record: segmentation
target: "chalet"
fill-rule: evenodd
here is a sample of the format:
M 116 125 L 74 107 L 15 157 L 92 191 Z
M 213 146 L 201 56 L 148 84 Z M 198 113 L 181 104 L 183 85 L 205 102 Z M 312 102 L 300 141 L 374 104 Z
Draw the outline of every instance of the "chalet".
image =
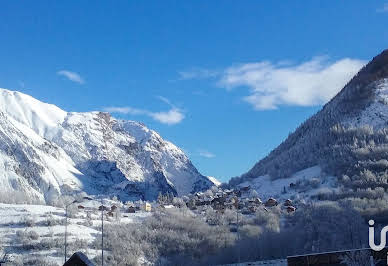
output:
M 234 197 L 235 196 L 231 197 L 229 196 L 224 204 L 226 208 L 230 209 L 237 208 L 238 206 L 238 198 Z
M 228 196 L 226 199 L 226 203 L 230 203 L 233 204 L 237 202 L 238 202 L 238 198 L 234 196 Z
M 284 206 L 292 206 L 293 205 L 291 200 L 289 199 L 288 199 L 284 202 Z
M 104 210 L 105 211 L 109 211 L 109 208 L 105 206 L 101 205 L 100 205 L 98 209 L 100 211 Z
M 260 205 L 262 204 L 262 202 L 260 198 L 255 198 L 255 204 Z
M 225 197 L 216 197 L 218 198 L 214 198 L 211 202 L 213 204 L 221 204 L 225 203 L 226 199 Z
M 214 198 L 212 196 L 206 195 L 203 193 L 198 193 L 197 192 L 198 196 L 196 196 L 195 201 L 195 205 L 199 206 L 210 205 L 212 201 Z
M 249 204 L 250 205 L 257 206 L 262 204 L 262 202 L 260 198 L 251 198 L 248 200 Z
M 196 208 L 196 201 L 194 199 L 190 199 L 186 204 L 187 207 L 191 210 L 195 210 Z
M 116 205 L 112 205 L 111 208 L 112 213 L 113 212 L 117 210 L 118 207 Z
M 136 213 L 136 208 L 133 206 L 129 206 L 127 210 L 129 214 L 130 213 Z
M 296 208 L 292 206 L 288 206 L 287 208 L 287 212 L 290 213 L 295 212 Z
M 160 208 L 165 209 L 171 209 L 175 208 L 175 206 L 171 204 L 167 204 L 169 205 L 160 205 Z
M 114 217 L 114 213 L 111 211 L 110 210 L 107 214 L 108 217 Z
M 211 203 L 211 201 L 205 200 L 197 200 L 195 203 L 196 206 L 201 206 L 210 205 Z
M 226 193 L 225 193 L 221 191 L 220 192 L 216 192 L 215 195 L 216 198 L 220 198 L 226 196 Z
M 240 190 L 242 192 L 248 192 L 250 190 L 250 186 L 243 186 L 245 187 L 241 187 Z
M 148 202 L 144 202 L 142 208 L 143 206 L 143 210 L 147 212 L 151 212 L 151 204 Z
M 278 201 L 277 203 L 276 199 L 272 198 L 270 198 L 266 201 L 265 206 L 267 207 L 271 207 L 276 206 L 278 205 Z
M 199 198 L 203 197 L 204 193 L 202 192 L 199 192 L 195 193 L 195 195 L 198 199 Z
M 224 211 L 226 208 L 227 207 L 223 204 L 215 203 L 217 204 L 212 204 L 213 209 L 219 211 Z
M 94 266 L 94 264 L 88 259 L 86 255 L 85 255 L 81 252 L 76 252 L 71 256 L 69 260 L 67 260 L 63 266 Z
M 230 195 L 231 195 L 235 192 L 232 190 L 225 190 L 224 193 L 229 196 Z

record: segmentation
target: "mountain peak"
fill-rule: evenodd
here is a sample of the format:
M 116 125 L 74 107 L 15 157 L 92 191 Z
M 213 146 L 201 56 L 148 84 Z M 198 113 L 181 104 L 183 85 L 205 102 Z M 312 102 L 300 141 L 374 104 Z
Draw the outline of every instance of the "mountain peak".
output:
M 355 77 L 351 82 L 364 82 L 369 83 L 383 78 L 387 78 L 388 76 L 388 49 L 386 49 L 372 59 Z
M 360 116 L 362 112 L 374 103 L 383 100 L 380 98 L 387 98 L 382 93 L 388 78 L 388 50 L 385 50 L 375 57 L 360 70 L 345 86 L 342 90 L 327 103 L 323 107 L 320 111 L 304 123 L 303 122 L 302 127 L 307 123 L 315 122 L 313 123 L 319 123 L 321 127 L 327 127 L 329 128 L 338 123 Z M 321 117 L 325 117 L 325 119 L 320 119 Z
M 187 157 L 179 148 L 164 139 L 156 132 L 137 122 L 113 119 L 108 113 L 96 112 L 77 113 L 63 111 L 55 105 L 44 103 L 24 93 L 0 89 L 0 193 L 19 193 L 28 197 L 27 201 L 51 202 L 59 196 L 77 191 L 84 191 L 90 194 L 118 195 L 122 200 L 135 199 L 155 199 L 159 193 L 171 193 L 181 195 L 209 188 L 214 182 L 200 174 Z
M 346 102 L 354 103 L 356 101 L 363 101 L 365 105 L 372 99 L 375 92 L 376 86 L 367 86 L 375 82 L 377 82 L 383 79 L 388 78 L 388 49 L 382 52 L 376 56 L 357 73 L 341 91 L 330 101 L 326 104 L 324 108 L 331 104 L 335 105 L 338 101 L 342 101 L 342 104 L 348 105 Z M 343 111 L 350 112 L 352 111 L 350 110 L 356 107 L 352 104 L 349 106 L 345 106 L 346 108 L 342 107 Z
M 68 113 L 55 106 L 55 105 L 42 102 L 26 94 L 19 92 L 0 88 L 0 112 L 2 112 L 17 122 L 22 124 L 32 129 L 40 136 L 44 136 L 46 132 L 55 127 L 63 121 L 67 114 Z

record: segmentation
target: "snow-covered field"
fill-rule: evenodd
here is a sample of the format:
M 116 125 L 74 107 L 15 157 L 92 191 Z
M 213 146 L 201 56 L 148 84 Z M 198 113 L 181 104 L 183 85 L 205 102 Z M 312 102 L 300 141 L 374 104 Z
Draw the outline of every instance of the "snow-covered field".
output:
M 29 257 L 33 256 L 42 257 L 60 265 L 64 264 L 64 244 L 65 222 L 65 210 L 62 208 L 40 205 L 24 205 L 4 204 L 0 203 L 0 258 L 3 256 L 1 253 L 6 253 L 8 258 L 14 261 L 19 261 L 28 255 Z M 68 258 L 72 255 L 71 250 L 71 246 L 83 247 L 81 251 L 84 251 L 90 259 L 101 252 L 89 246 L 96 239 L 101 238 L 101 213 L 97 208 L 96 203 L 91 203 L 82 205 L 86 208 L 82 210 L 77 210 L 77 205 L 72 211 L 71 218 L 68 218 L 67 236 L 68 246 Z M 151 214 L 143 211 L 136 213 L 121 213 L 120 218 L 120 223 L 139 223 Z M 117 222 L 116 217 L 109 217 L 104 216 L 104 224 L 112 224 Z M 23 239 L 21 232 L 24 232 L 27 237 Z
M 300 171 L 290 176 L 292 177 L 273 180 L 267 175 L 258 177 L 252 180 L 241 183 L 238 187 L 244 187 L 249 186 L 257 192 L 260 197 L 264 200 L 272 197 L 278 200 L 293 199 L 300 199 L 307 200 L 313 196 L 323 193 L 332 192 L 338 190 L 338 186 L 336 184 L 336 178 L 332 176 L 327 176 L 323 174 L 321 168 L 318 166 L 314 166 Z

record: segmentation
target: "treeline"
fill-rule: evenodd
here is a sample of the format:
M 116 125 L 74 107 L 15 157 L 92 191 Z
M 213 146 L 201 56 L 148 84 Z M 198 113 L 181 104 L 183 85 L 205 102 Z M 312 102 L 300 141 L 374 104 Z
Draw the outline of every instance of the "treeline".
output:
M 284 151 L 267 163 L 259 164 L 260 170 L 255 174 L 255 168 L 247 174 L 233 179 L 228 183 L 232 186 L 247 180 L 257 177 L 262 174 L 268 174 L 274 179 L 288 177 L 299 170 L 319 164 L 325 173 L 339 177 L 339 182 L 347 187 L 355 189 L 361 188 L 363 189 L 370 188 L 374 189 L 380 187 L 388 190 L 388 129 L 384 128 L 379 130 L 375 130 L 367 126 L 359 128 L 347 128 L 337 124 L 331 128 L 328 132 L 319 138 L 307 137 L 303 145 L 295 145 Z
M 337 176 L 348 175 L 351 180 L 356 179 L 358 175 L 365 170 L 371 170 L 376 177 L 376 182 L 360 185 L 374 187 L 386 183 L 386 160 L 388 153 L 388 129 L 375 130 L 368 126 L 353 128 L 346 125 L 346 121 L 357 121 L 361 114 L 372 102 L 376 101 L 376 90 L 388 75 L 388 51 L 384 52 L 376 57 L 359 72 L 338 94 L 317 113 L 303 123 L 284 141 L 266 157 L 260 161 L 247 173 L 240 177 L 233 178 L 229 184 L 233 186 L 244 181 L 263 175 L 268 174 L 274 179 L 288 177 L 298 171 L 315 165 L 320 164 L 326 172 Z M 374 113 L 370 115 L 379 115 Z
M 187 210 L 170 210 L 156 213 L 142 224 L 113 225 L 108 227 L 105 238 L 107 251 L 106 262 L 112 265 L 139 265 L 145 261 L 157 265 L 211 265 L 282 258 L 291 255 L 334 250 L 357 248 L 367 245 L 368 226 L 363 218 L 345 202 L 339 204 L 331 202 L 322 202 L 318 204 L 304 206 L 293 214 L 286 214 L 276 207 L 269 210 L 261 209 L 252 217 L 238 217 L 235 212 L 229 211 L 224 214 L 207 212 L 205 216 L 195 216 Z M 231 225 L 238 225 L 237 230 L 231 230 Z M 207 221 L 219 221 L 217 225 L 213 225 Z M 211 215 L 220 215 L 215 219 L 211 219 Z M 99 262 L 102 257 L 97 257 L 94 261 Z

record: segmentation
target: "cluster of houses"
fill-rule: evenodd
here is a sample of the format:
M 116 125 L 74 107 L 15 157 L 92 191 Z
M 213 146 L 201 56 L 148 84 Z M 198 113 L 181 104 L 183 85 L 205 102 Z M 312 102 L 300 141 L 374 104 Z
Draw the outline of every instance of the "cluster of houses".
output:
M 192 210 L 196 210 L 202 206 L 208 206 L 212 207 L 215 211 L 223 212 L 227 209 L 236 209 L 240 210 L 242 214 L 252 214 L 256 212 L 260 206 L 265 208 L 277 206 L 279 204 L 277 200 L 273 198 L 269 198 L 263 203 L 261 199 L 258 197 L 257 192 L 253 190 L 248 186 L 235 189 L 228 190 L 230 189 L 223 190 L 220 188 L 214 191 L 198 192 L 184 199 L 188 208 Z M 288 198 L 283 204 L 284 208 L 289 213 L 293 212 L 297 209 L 293 206 L 293 202 Z
M 151 212 L 152 207 L 151 203 L 147 202 L 139 201 L 137 202 L 129 202 L 128 204 L 121 206 L 123 204 L 118 205 L 112 204 L 111 206 L 101 205 L 98 207 L 98 211 L 104 211 L 106 217 L 117 217 L 118 213 L 120 212 L 124 213 L 125 218 L 126 217 L 125 213 L 135 213 L 139 211 Z M 81 211 L 87 211 L 85 212 L 96 210 L 95 208 L 89 208 L 82 205 L 78 205 L 78 210 Z
M 135 213 L 140 211 L 151 212 L 153 207 L 158 207 L 163 209 L 172 208 L 180 208 L 184 205 L 191 210 L 203 209 L 205 207 L 210 207 L 218 212 L 222 213 L 227 209 L 240 210 L 238 211 L 245 215 L 253 214 L 260 208 L 264 208 L 264 210 L 268 210 L 267 208 L 278 206 L 279 202 L 273 198 L 269 198 L 264 202 L 259 198 L 257 192 L 248 186 L 232 189 L 213 188 L 204 192 L 198 192 L 177 200 L 167 195 L 161 196 L 156 203 L 152 203 L 145 201 L 141 201 L 129 202 L 124 205 L 117 206 L 113 204 L 111 207 L 101 205 L 98 208 L 99 211 L 105 210 L 107 217 L 115 217 L 119 211 L 125 215 L 125 213 Z M 287 213 L 292 213 L 296 211 L 293 203 L 289 198 L 283 202 L 282 206 Z M 79 204 L 78 209 L 82 210 L 86 208 Z

